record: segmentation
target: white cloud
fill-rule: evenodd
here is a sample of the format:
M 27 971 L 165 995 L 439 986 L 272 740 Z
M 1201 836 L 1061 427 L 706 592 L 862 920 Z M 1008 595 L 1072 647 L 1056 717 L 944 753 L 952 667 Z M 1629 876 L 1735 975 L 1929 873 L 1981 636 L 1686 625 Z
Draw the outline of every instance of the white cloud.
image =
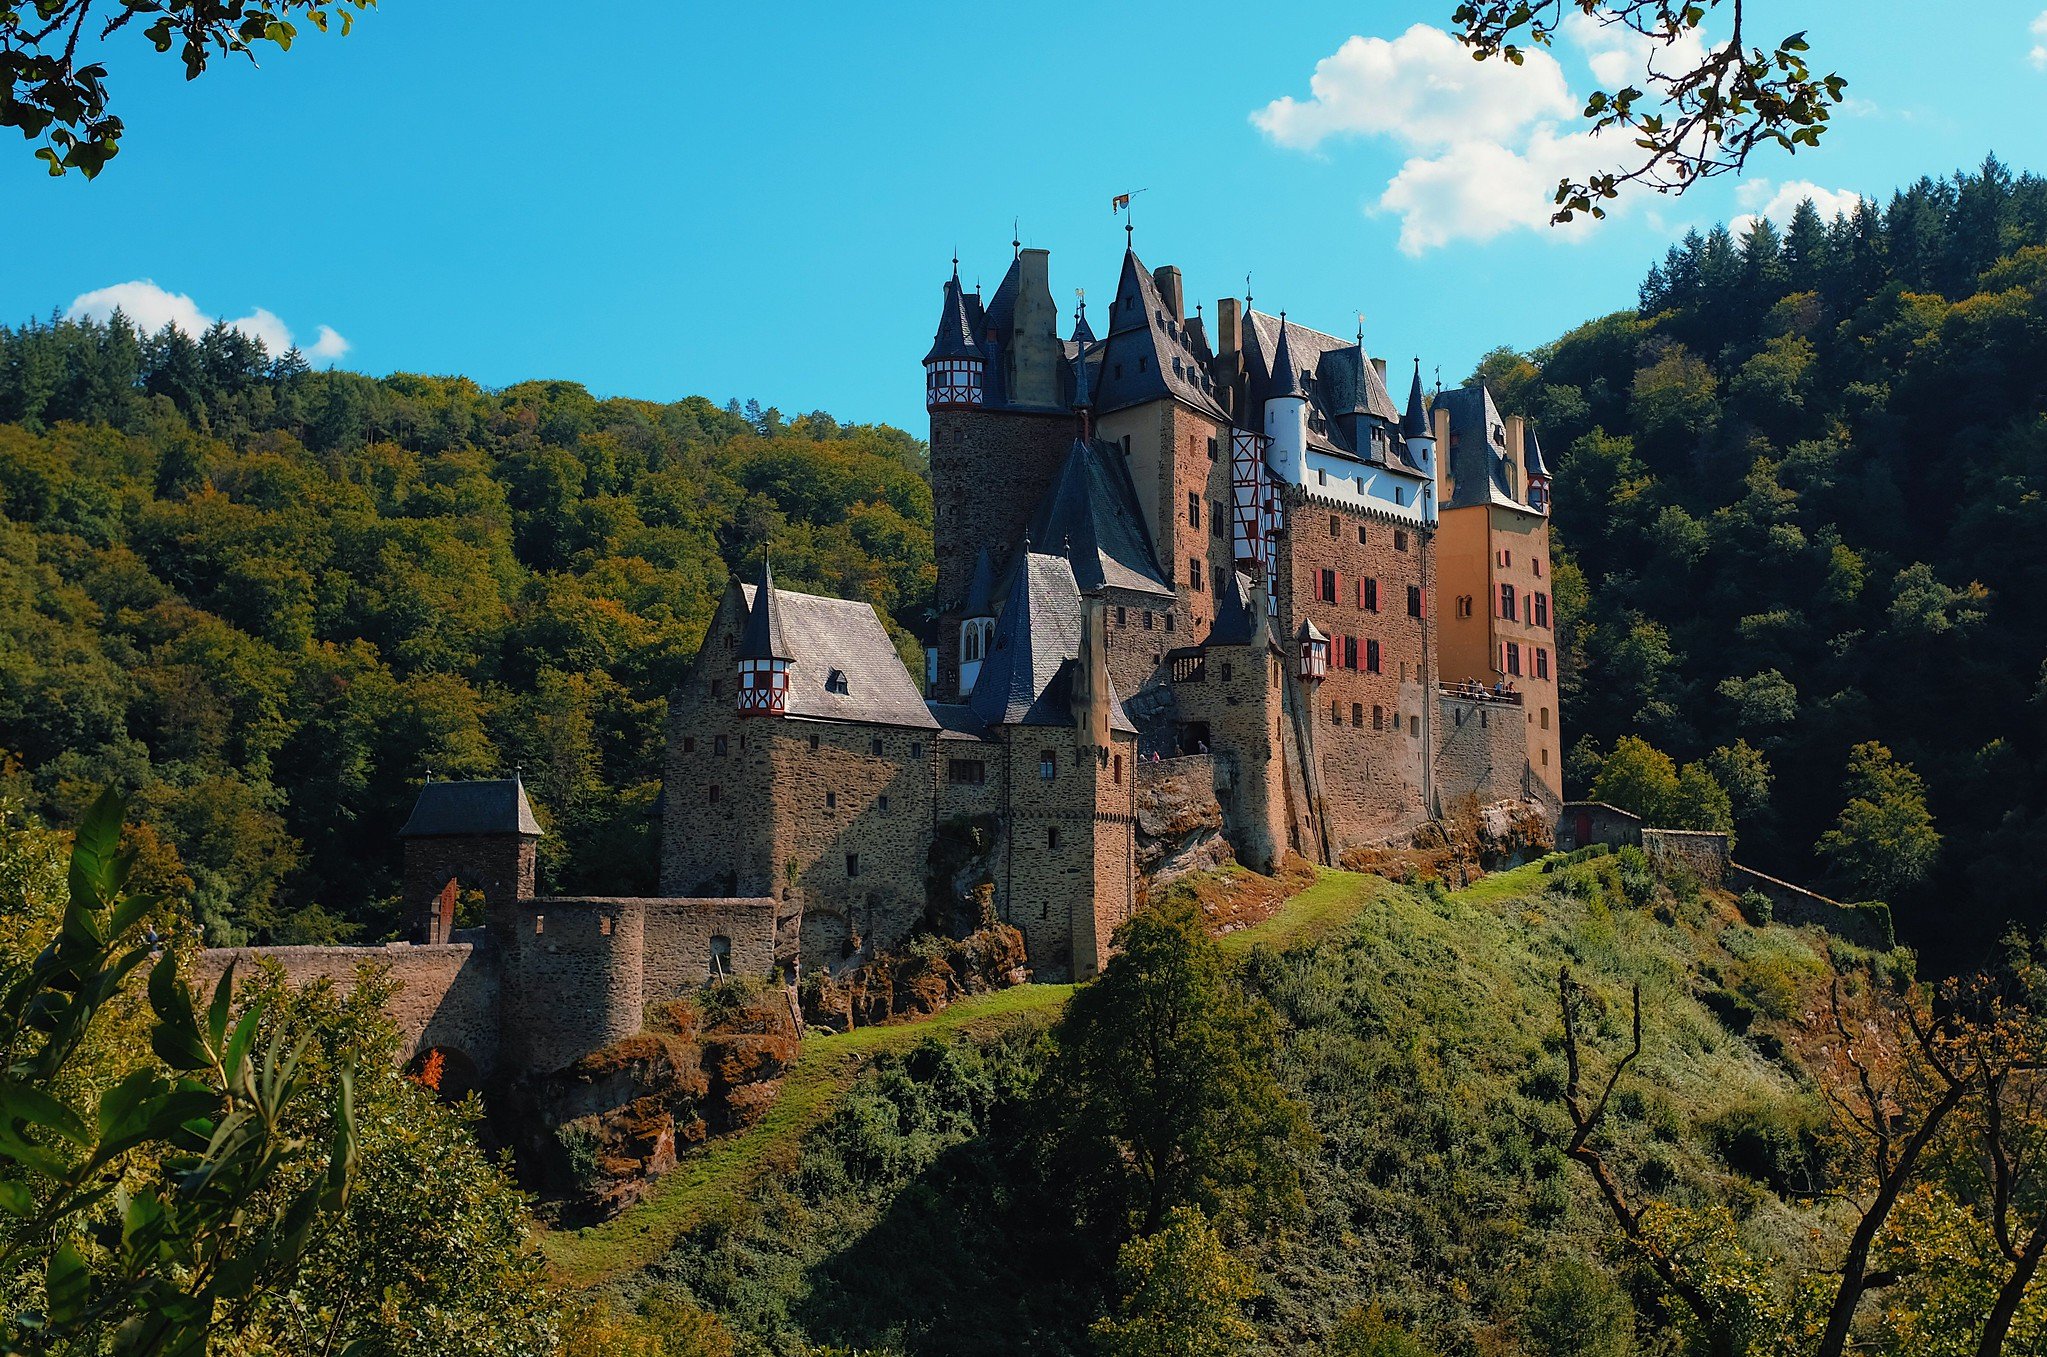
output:
M 2029 53 L 2029 60 L 2035 68 L 2047 69 L 2047 11 L 2044 11 L 2030 23 L 2029 31 L 2036 40 Z
M 1787 224 L 1801 202 L 1811 200 L 1822 218 L 1828 221 L 1838 215 L 1854 213 L 1863 196 L 1852 190 L 1827 188 L 1810 181 L 1800 180 L 1776 184 L 1768 179 L 1755 179 L 1743 183 L 1737 191 L 1737 201 L 1749 211 L 1731 219 L 1727 227 L 1737 238 L 1746 233 L 1758 218 L 1767 218 L 1781 227 Z
M 1310 151 L 1332 136 L 1390 136 L 1415 149 L 1442 148 L 1458 142 L 1512 140 L 1536 121 L 1569 117 L 1578 111 L 1559 64 L 1545 52 L 1532 50 L 1519 68 L 1500 60 L 1477 62 L 1450 33 L 1418 23 L 1394 40 L 1353 36 L 1315 67 L 1308 100 L 1281 97 L 1251 115 L 1252 122 L 1281 146 Z
M 1442 156 L 1409 158 L 1381 195 L 1376 207 L 1401 217 L 1399 248 L 1411 257 L 1459 239 L 1483 242 L 1514 229 L 1547 229 L 1554 211 L 1554 188 L 1562 177 L 1580 178 L 1607 163 L 1589 132 L 1558 135 L 1552 127 L 1537 127 L 1524 148 L 1516 150 L 1496 142 L 1477 141 L 1451 146 Z M 1563 238 L 1583 239 L 1594 223 L 1582 216 L 1556 229 Z
M 215 323 L 215 318 L 203 311 L 189 295 L 167 291 L 148 279 L 121 283 L 80 294 L 66 310 L 70 319 L 89 318 L 105 321 L 118 309 L 143 333 L 153 333 L 170 324 L 196 339 Z M 227 321 L 228 326 L 262 343 L 270 355 L 281 355 L 293 346 L 292 332 L 282 319 L 265 308 L 257 307 L 247 316 Z M 349 343 L 328 325 L 318 325 L 316 341 L 304 352 L 310 360 L 334 360 L 349 351 Z
M 1565 35 L 1582 50 L 1594 76 L 1603 88 L 1614 90 L 1632 84 L 1642 88 L 1645 74 L 1677 74 L 1697 68 L 1706 57 L 1705 41 L 1699 29 L 1688 30 L 1669 43 L 1647 37 L 1620 23 L 1603 23 L 1580 11 L 1567 15 L 1564 25 Z

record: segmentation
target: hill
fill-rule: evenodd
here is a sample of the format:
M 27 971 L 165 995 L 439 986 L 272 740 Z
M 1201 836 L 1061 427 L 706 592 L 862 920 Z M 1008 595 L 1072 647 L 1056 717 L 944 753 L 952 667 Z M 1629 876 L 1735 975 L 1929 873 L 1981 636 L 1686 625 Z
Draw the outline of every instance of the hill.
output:
M 784 582 L 874 602 L 909 657 L 934 578 L 923 444 L 899 430 L 690 399 L 670 405 L 596 398 L 571 383 L 529 383 L 489 392 L 463 379 L 310 372 L 294 352 L 274 360 L 232 329 L 139 336 L 118 316 L 109 324 L 61 321 L 0 332 L 0 780 L 34 810 L 65 823 L 107 782 L 134 792 L 146 873 L 191 898 L 213 944 L 377 938 L 396 926 L 393 838 L 423 777 L 497 776 L 517 762 L 549 817 L 541 870 L 559 891 L 651 892 L 665 697 L 700 642 L 728 574 L 770 552 Z
M 1558 480 L 1554 522 L 1570 558 L 1555 586 L 1566 646 L 1564 716 L 1580 747 L 1567 772 L 1583 788 L 1621 736 L 1642 736 L 1676 760 L 1714 770 L 1730 795 L 1745 858 L 1797 880 L 1824 878 L 1842 895 L 1894 894 L 1901 934 L 1946 964 L 1973 965 L 2007 922 L 2042 923 L 2032 861 L 2047 831 L 2047 561 L 2037 549 L 2047 489 L 2047 180 L 2009 172 L 1993 159 L 1974 172 L 1926 181 L 1828 223 L 1807 203 L 1781 229 L 1767 221 L 1688 235 L 1642 283 L 1639 308 L 1588 322 L 1532 353 L 1495 352 L 1479 370 L 1505 408 L 1529 411 Z M 1815 858 L 1814 846 L 1854 794 L 1846 776 L 1852 747 L 1875 740 L 1918 773 L 1943 846 L 1931 873 L 1886 884 L 1848 855 Z
M 1280 1078 L 1309 1109 L 1320 1143 L 1303 1164 L 1306 1212 L 1274 1229 L 1234 1240 L 1257 1274 L 1257 1351 L 1318 1351 L 1345 1318 L 1376 1307 L 1439 1352 L 1637 1351 L 1631 1294 L 1643 1302 L 1643 1350 L 1659 1350 L 1652 1290 L 1611 1247 L 1612 1227 L 1582 1171 L 1564 1159 L 1557 973 L 1568 964 L 1603 998 L 1598 1041 L 1609 1045 L 1624 1032 L 1626 986 L 1643 985 L 1647 1056 L 1620 1099 L 1613 1154 L 1631 1179 L 1686 1207 L 1728 1206 L 1757 1249 L 1802 1259 L 1837 1236 L 1835 1215 L 1777 1194 L 1817 1116 L 1806 1074 L 1774 1036 L 1854 952 L 1823 935 L 1745 922 L 1731 900 L 1682 880 L 1658 883 L 1635 854 L 1574 865 L 1558 857 L 1448 893 L 1334 872 L 1259 935 L 1239 943 L 1239 983 L 1273 1004 L 1281 1019 Z M 1094 1244 L 1071 1238 L 1035 1153 L 1044 1133 L 1045 1024 L 1062 991 L 1015 1016 L 947 1031 L 881 1028 L 877 1063 L 779 1144 L 744 1192 L 699 1180 L 593 1231 L 549 1241 L 557 1267 L 624 1297 L 682 1292 L 717 1312 L 751 1354 L 840 1346 L 885 1353 L 1084 1352 L 1087 1323 L 1114 1302 Z M 1573 1340 L 1620 1345 L 1546 1348 L 1527 1341 L 1528 1316 L 1562 1289 L 1596 1310 Z

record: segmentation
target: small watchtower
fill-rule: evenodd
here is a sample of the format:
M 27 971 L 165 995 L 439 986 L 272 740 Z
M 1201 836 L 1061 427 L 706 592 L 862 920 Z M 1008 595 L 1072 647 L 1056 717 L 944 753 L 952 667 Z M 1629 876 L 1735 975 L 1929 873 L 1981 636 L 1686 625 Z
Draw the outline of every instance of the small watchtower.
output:
M 789 668 L 793 658 L 781 624 L 781 610 L 768 563 L 764 560 L 748 616 L 737 646 L 737 712 L 740 717 L 785 716 L 788 709 Z
M 927 376 L 927 409 L 981 408 L 985 401 L 986 360 L 960 283 L 956 258 L 952 276 L 944 286 L 941 318 L 924 363 Z
M 405 843 L 403 904 L 422 942 L 443 943 L 451 940 L 457 897 L 464 887 L 481 891 L 487 914 L 494 914 L 534 895 L 536 846 L 543 833 L 524 790 L 522 778 L 516 772 L 512 779 L 425 783 L 399 836 Z

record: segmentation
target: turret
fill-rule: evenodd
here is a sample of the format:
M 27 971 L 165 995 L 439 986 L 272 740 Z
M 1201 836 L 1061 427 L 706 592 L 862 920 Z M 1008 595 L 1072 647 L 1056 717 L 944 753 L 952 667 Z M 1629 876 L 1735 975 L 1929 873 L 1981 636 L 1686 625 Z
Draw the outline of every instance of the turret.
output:
M 736 657 L 738 673 L 737 710 L 741 717 L 786 715 L 791 654 L 783 632 L 770 566 L 764 561 L 746 624 L 739 639 Z
M 1430 418 L 1417 356 L 1407 406 L 1401 424 L 1401 432 L 1411 459 L 1417 468 L 1426 474 L 1433 475 L 1434 469 L 1432 461 L 1436 445 L 1433 426 Z
M 1297 485 L 1306 483 L 1307 398 L 1291 353 L 1284 312 L 1279 317 L 1279 335 L 1272 362 L 1271 381 L 1265 404 L 1264 432 L 1271 441 L 1271 459 L 1285 480 Z
M 927 410 L 979 406 L 985 402 L 985 358 L 976 337 L 954 260 L 954 272 L 944 287 L 942 312 L 933 343 L 924 360 L 927 377 Z
M 1547 515 L 1550 504 L 1550 474 L 1542 455 L 1535 429 L 1532 424 L 1526 427 L 1524 442 L 1524 468 L 1527 488 L 1526 501 L 1532 509 Z
M 1087 319 L 1084 295 L 1077 296 L 1076 309 L 1071 341 L 1082 352 L 1096 342 L 1096 337 Z
M 459 897 L 465 889 L 480 894 L 487 917 L 501 920 L 514 905 L 534 893 L 536 846 L 542 833 L 517 772 L 512 779 L 425 783 L 399 836 L 405 843 L 404 902 L 420 939 L 431 944 L 451 941 Z
M 993 582 L 992 560 L 985 544 L 979 551 L 967 598 L 961 611 L 958 694 L 963 700 L 971 693 L 992 639 L 995 622 L 992 602 Z
M 1330 639 L 1310 620 L 1304 619 L 1296 633 L 1299 662 L 1299 678 L 1308 683 L 1318 683 L 1327 677 L 1330 653 Z

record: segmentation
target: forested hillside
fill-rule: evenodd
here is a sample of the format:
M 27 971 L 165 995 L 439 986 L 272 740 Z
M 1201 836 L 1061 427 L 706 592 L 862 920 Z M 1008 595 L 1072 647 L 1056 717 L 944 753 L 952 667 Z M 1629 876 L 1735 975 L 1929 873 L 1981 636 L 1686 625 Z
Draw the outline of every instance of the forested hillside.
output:
M 865 598 L 902 623 L 917 621 L 934 580 L 923 444 L 899 430 L 713 403 L 598 400 L 573 383 L 528 383 L 491 393 L 464 379 L 311 372 L 295 352 L 274 359 L 232 329 L 140 336 L 117 316 L 111 325 L 59 321 L 0 331 L 0 740 L 7 793 L 66 824 L 103 783 L 134 790 L 146 872 L 189 891 L 211 941 L 313 941 L 391 932 L 398 828 L 421 778 L 501 775 L 518 762 L 548 823 L 541 870 L 550 889 L 649 892 L 665 696 L 694 651 L 729 574 L 768 552 L 790 585 Z
M 1807 203 L 1781 232 L 1768 222 L 1689 235 L 1642 284 L 1639 310 L 1596 319 L 1533 354 L 1493 353 L 1481 368 L 1504 408 L 1530 412 L 1557 477 L 1555 526 L 1579 573 L 1559 569 L 1559 603 L 1575 602 L 1564 707 L 1576 786 L 1585 787 L 1620 736 L 1639 735 L 1676 760 L 1714 771 L 1729 793 L 1744 858 L 1860 896 L 1891 895 L 1903 936 L 1965 962 L 2011 917 L 2039 923 L 2038 854 L 2047 838 L 2046 693 L 2047 620 L 2047 183 L 1988 162 L 1979 171 L 1913 188 L 1827 223 Z M 1931 846 L 1911 810 L 1915 778 L 1918 773 L 1941 843 L 1931 862 L 1870 859 L 1884 845 Z M 1849 779 L 1851 749 L 1880 741 L 1894 761 L 1867 750 Z

